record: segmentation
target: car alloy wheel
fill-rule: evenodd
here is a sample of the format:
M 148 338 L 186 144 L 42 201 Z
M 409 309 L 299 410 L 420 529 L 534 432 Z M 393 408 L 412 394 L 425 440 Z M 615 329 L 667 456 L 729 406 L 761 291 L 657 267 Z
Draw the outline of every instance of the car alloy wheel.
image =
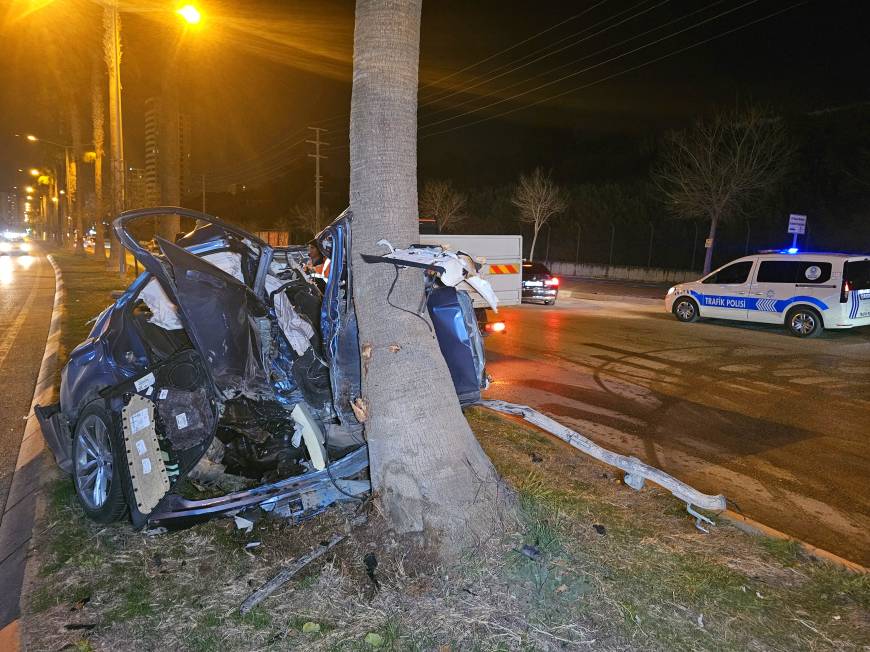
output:
M 105 506 L 112 488 L 113 476 L 113 455 L 109 427 L 99 415 L 93 413 L 86 416 L 76 430 L 74 469 L 74 480 L 78 495 L 90 510 L 100 510 Z
M 696 305 L 692 300 L 683 298 L 678 300 L 673 309 L 673 311 L 678 320 L 684 322 L 691 322 L 696 320 L 698 315 Z
M 788 324 L 790 329 L 793 334 L 799 337 L 810 337 L 818 333 L 821 327 L 818 315 L 813 310 L 803 309 L 798 309 L 790 314 Z

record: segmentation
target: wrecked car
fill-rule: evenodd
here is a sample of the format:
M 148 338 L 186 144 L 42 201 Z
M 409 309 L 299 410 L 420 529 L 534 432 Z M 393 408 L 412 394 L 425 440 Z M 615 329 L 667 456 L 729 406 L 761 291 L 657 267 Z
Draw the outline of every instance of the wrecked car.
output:
M 113 225 L 121 243 L 134 254 L 145 270 L 117 300 L 96 318 L 88 338 L 72 351 L 62 373 L 59 403 L 36 408 L 44 436 L 60 468 L 71 475 L 78 500 L 87 515 L 100 523 L 129 517 L 135 527 L 171 527 L 257 509 L 294 520 L 310 517 L 337 501 L 358 499 L 369 492 L 367 447 L 353 407 L 360 394 L 360 355 L 353 299 L 353 276 L 349 261 L 352 214 L 347 210 L 315 238 L 317 245 L 330 264 L 327 278 L 311 272 L 306 245 L 273 248 L 252 234 L 212 216 L 188 209 L 160 207 L 124 212 Z M 464 271 L 433 265 L 391 260 L 399 268 L 424 267 L 403 272 L 425 274 L 426 306 L 462 406 L 476 403 L 487 382 L 482 342 L 469 296 L 454 286 L 476 275 L 466 261 Z M 195 229 L 174 243 L 157 237 L 157 253 L 143 247 L 133 235 L 130 226 L 138 220 L 157 220 L 169 214 L 197 220 Z

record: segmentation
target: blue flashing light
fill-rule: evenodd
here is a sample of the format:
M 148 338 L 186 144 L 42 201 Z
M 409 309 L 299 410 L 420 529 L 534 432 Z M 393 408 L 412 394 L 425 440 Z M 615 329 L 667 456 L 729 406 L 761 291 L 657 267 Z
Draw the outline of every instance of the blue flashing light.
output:
M 780 251 L 780 253 L 787 254 L 795 254 L 799 253 L 799 249 L 795 247 L 790 247 L 792 248 L 785 249 Z

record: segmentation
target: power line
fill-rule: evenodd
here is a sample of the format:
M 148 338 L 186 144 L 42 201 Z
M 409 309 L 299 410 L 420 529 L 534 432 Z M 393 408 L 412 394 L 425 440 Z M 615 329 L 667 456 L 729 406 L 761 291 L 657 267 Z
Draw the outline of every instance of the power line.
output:
M 611 74 L 591 82 L 545 98 L 540 99 L 530 104 L 507 110 L 495 115 L 480 119 L 464 124 L 420 136 L 421 140 L 430 137 L 447 133 L 502 117 L 537 105 L 584 89 L 650 65 L 721 38 L 779 15 L 798 7 L 808 4 L 809 0 L 804 0 L 789 6 L 725 31 L 649 60 Z
M 439 84 L 457 75 L 477 67 L 495 58 L 513 50 L 570 22 L 579 18 L 607 2 L 609 0 L 601 0 L 593 5 L 561 21 L 506 48 L 420 87 L 420 91 Z M 237 176 L 235 170 L 247 168 L 254 168 L 261 163 L 262 155 L 276 149 L 280 148 L 295 135 L 305 131 L 302 129 L 297 131 L 268 147 L 256 158 L 252 158 L 238 166 L 225 166 L 214 171 L 208 176 L 217 178 L 224 177 L 230 179 Z M 322 125 L 328 125 L 349 118 L 349 112 L 342 112 L 316 123 Z M 633 7 L 616 14 L 611 19 L 643 4 L 650 0 L 644 0 Z M 568 35 L 555 43 L 561 42 L 574 35 Z M 338 133 L 346 133 L 350 130 L 342 128 Z M 580 31 L 582 33 L 595 27 L 594 26 Z M 344 145 L 339 148 L 348 147 Z
M 576 40 L 569 44 L 545 53 L 537 57 L 533 56 L 570 39 L 577 37 L 605 23 L 648 3 L 650 0 L 643 0 L 633 6 L 579 31 L 568 35 L 554 42 L 525 55 L 513 63 L 507 63 L 478 78 L 479 82 L 452 90 L 448 88 L 445 94 L 420 103 L 420 107 L 442 102 L 446 98 L 465 92 L 516 71 L 586 41 L 657 8 L 671 0 L 662 0 L 654 5 L 627 17 L 593 34 Z M 529 59 L 525 62 L 520 64 L 524 59 Z M 499 73 L 495 75 L 491 75 L 495 72 Z M 449 107 L 441 110 L 449 110 Z
M 429 83 L 421 87 L 420 91 L 440 83 L 457 75 L 472 69 L 497 57 L 513 50 L 522 45 L 580 17 L 592 10 L 608 1 L 609 0 L 600 0 L 599 2 L 586 9 L 563 20 L 545 29 L 522 40 L 517 43 L 476 62 Z
M 549 87 L 561 82 L 653 46 L 677 36 L 685 32 L 696 28 L 761 1 L 759 0 L 749 0 L 742 4 L 724 11 L 714 16 L 706 18 L 691 25 L 651 41 L 626 52 L 614 56 L 581 69 L 507 97 L 453 116 L 430 123 L 423 128 L 428 128 L 458 119 L 521 97 L 538 90 Z
M 717 0 L 708 5 L 649 29 L 618 42 L 611 44 L 604 48 L 549 69 L 541 74 L 550 74 L 610 50 L 684 20 L 699 13 L 701 13 L 721 4 L 725 0 Z M 453 106 L 440 109 L 428 115 L 429 118 L 443 112 L 460 108 L 484 97 L 495 96 L 525 83 L 529 79 L 523 79 L 503 87 L 493 92 L 470 98 Z

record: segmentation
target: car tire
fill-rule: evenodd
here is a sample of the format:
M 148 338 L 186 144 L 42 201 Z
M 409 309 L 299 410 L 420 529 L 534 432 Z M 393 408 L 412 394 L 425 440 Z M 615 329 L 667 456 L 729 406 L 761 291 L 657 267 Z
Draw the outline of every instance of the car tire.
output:
M 82 411 L 76 423 L 72 444 L 73 478 L 74 489 L 79 502 L 88 517 L 99 523 L 111 523 L 119 520 L 125 515 L 127 508 L 120 475 L 120 466 L 123 462 L 123 457 L 117 450 L 119 444 L 116 422 L 101 403 L 93 403 Z
M 673 304 L 672 311 L 676 318 L 683 323 L 689 323 L 696 322 L 699 318 L 699 310 L 697 302 L 690 298 L 685 296 L 677 299 Z
M 804 338 L 816 337 L 821 334 L 824 329 L 822 318 L 820 314 L 816 309 L 805 306 L 798 306 L 788 311 L 785 320 L 785 325 L 788 331 L 793 335 L 797 337 Z

